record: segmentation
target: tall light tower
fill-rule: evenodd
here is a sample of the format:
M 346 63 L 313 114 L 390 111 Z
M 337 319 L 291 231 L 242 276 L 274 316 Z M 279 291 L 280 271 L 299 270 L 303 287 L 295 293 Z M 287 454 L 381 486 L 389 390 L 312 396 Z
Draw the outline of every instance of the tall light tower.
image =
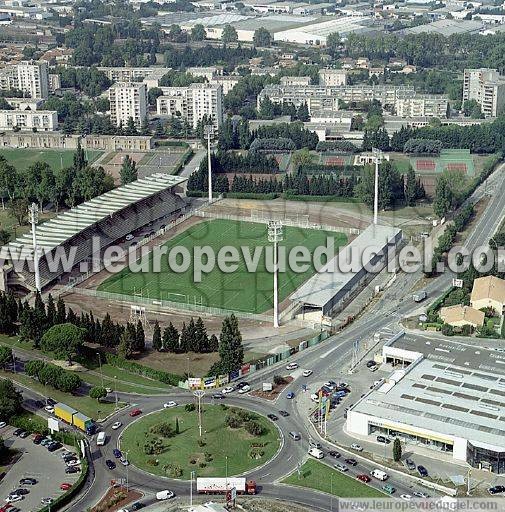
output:
M 210 148 L 211 138 L 214 132 L 214 128 L 213 125 L 204 125 L 204 134 L 207 139 L 208 165 L 208 201 L 210 205 L 212 202 L 212 182 L 211 161 L 211 153 Z
M 39 211 L 36 203 L 32 203 L 28 210 L 29 215 L 31 223 L 32 233 L 33 255 L 34 261 L 35 283 L 35 287 L 38 292 L 42 291 L 41 290 L 40 280 L 39 265 L 39 255 L 37 243 L 36 232 L 36 226 L 38 222 L 38 215 Z
M 378 225 L 378 210 L 379 188 L 379 166 L 382 161 L 383 157 L 383 152 L 376 148 L 372 148 L 372 152 L 375 163 L 375 169 L 374 192 L 374 222 L 373 220 L 374 225 Z
M 274 308 L 273 315 L 273 325 L 275 329 L 279 327 L 278 298 L 278 243 L 283 240 L 282 222 L 273 220 L 268 222 L 268 241 L 273 243 L 273 262 L 274 268 L 273 291 L 273 303 Z
M 203 390 L 196 390 L 193 394 L 198 400 L 198 413 L 199 431 L 199 435 L 201 438 L 202 434 L 202 424 L 201 405 L 201 401 L 205 393 Z

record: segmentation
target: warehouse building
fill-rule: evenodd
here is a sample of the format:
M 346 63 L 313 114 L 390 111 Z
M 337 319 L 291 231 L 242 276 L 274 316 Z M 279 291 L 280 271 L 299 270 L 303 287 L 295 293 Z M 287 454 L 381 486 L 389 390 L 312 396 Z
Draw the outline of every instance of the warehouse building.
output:
M 290 300 L 298 304 L 301 314 L 320 321 L 325 317 L 330 317 L 342 309 L 375 277 L 376 273 L 383 269 L 396 250 L 402 239 L 402 230 L 393 227 L 377 225 L 370 225 L 361 234 L 345 247 L 318 272 L 301 286 L 290 296 Z
M 414 450 L 416 446 L 452 454 L 453 460 L 498 473 L 505 473 L 505 367 L 505 355 L 495 351 L 482 349 L 476 350 L 470 346 L 450 341 L 433 339 L 423 344 L 416 338 L 404 337 L 385 344 L 382 353 L 383 364 L 394 364 L 393 373 L 364 396 L 348 410 L 346 428 L 347 432 L 358 437 L 375 436 L 379 434 L 398 438 Z

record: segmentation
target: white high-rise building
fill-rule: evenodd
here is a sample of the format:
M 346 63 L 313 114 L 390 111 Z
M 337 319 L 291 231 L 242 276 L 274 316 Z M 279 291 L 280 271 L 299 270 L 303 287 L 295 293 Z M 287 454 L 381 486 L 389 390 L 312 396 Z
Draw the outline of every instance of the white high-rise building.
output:
M 480 105 L 481 110 L 485 117 L 496 117 L 505 110 L 505 76 L 500 75 L 497 69 L 481 68 L 479 69 L 467 69 L 464 71 L 463 94 L 463 102 L 474 99 Z
M 40 98 L 47 99 L 49 95 L 49 75 L 47 62 L 24 61 L 17 65 L 18 89 L 19 89 L 28 94 L 33 98 Z
M 119 82 L 110 87 L 108 91 L 109 95 L 111 118 L 112 122 L 118 126 L 126 127 L 131 117 L 137 127 L 141 127 L 142 123 L 147 116 L 148 111 L 147 89 L 145 84 L 141 83 L 129 83 Z
M 204 116 L 212 118 L 213 125 L 217 130 L 223 122 L 223 91 L 221 84 L 195 83 L 187 87 L 162 87 L 163 95 L 157 98 L 157 111 L 158 115 L 176 116 L 186 120 L 193 129 L 197 128 L 199 122 Z

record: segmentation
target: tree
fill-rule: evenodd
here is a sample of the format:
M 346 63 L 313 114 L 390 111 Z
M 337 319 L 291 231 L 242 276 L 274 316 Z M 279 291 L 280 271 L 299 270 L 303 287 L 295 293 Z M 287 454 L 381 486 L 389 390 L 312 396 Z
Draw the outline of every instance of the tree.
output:
M 405 190 L 405 202 L 407 206 L 414 206 L 416 202 L 417 196 L 417 192 L 418 188 L 417 186 L 417 182 L 413 168 L 410 165 L 406 175 Z
M 161 330 L 158 320 L 156 320 L 154 325 L 153 334 L 152 346 L 156 351 L 160 351 L 162 349 L 163 345 L 162 341 Z
M 143 352 L 145 349 L 145 335 L 143 327 L 142 322 L 139 320 L 136 327 L 135 344 L 135 350 L 139 352 Z
M 156 101 L 158 97 L 163 95 L 163 92 L 161 88 L 157 87 L 154 87 L 148 90 L 148 101 L 149 105 L 154 106 L 156 105 Z
M 306 166 L 311 164 L 315 156 L 309 152 L 308 148 L 304 148 L 293 153 L 292 161 L 294 168 L 298 168 Z
M 55 323 L 58 324 L 62 324 L 66 322 L 66 309 L 65 304 L 62 297 L 60 296 L 59 296 L 57 301 L 56 310 L 56 314 Z
M 446 176 L 442 174 L 438 177 L 436 185 L 435 193 L 435 197 L 433 202 L 433 206 L 435 214 L 441 218 L 445 216 L 453 207 L 455 202 L 455 198 L 454 193 L 448 181 Z
M 79 138 L 78 140 L 77 147 L 75 153 L 74 151 L 73 160 L 73 168 L 75 172 L 79 172 L 87 166 L 87 161 L 86 161 L 84 149 L 81 147 L 81 143 Z
M 242 344 L 242 337 L 238 325 L 237 318 L 233 314 L 224 319 L 220 336 L 220 342 L 219 349 L 221 372 L 226 373 L 239 369 L 243 365 L 244 351 Z
M 177 352 L 179 349 L 179 333 L 172 323 L 170 322 L 168 327 L 164 329 L 163 336 L 162 344 L 164 350 L 171 352 Z
M 135 326 L 128 322 L 126 328 L 123 332 L 120 338 L 118 349 L 118 355 L 123 358 L 128 359 L 132 358 L 134 348 L 136 341 L 136 333 Z
M 402 448 L 401 443 L 399 438 L 395 438 L 393 445 L 393 458 L 395 462 L 399 462 L 401 460 L 402 454 Z
M 259 27 L 255 32 L 253 38 L 253 42 L 256 47 L 268 47 L 271 45 L 272 39 L 271 35 L 269 31 L 263 27 Z
M 9 422 L 12 417 L 21 412 L 23 399 L 21 393 L 15 389 L 13 382 L 9 380 L 0 380 L 0 421 Z
M 214 334 L 212 334 L 209 340 L 209 352 L 217 352 L 219 349 L 219 341 L 216 335 Z
M 192 317 L 189 322 L 188 327 L 184 321 L 183 323 L 179 340 L 179 346 L 176 352 L 186 353 L 192 349 L 193 342 L 192 335 L 194 328 L 194 323 Z
M 310 116 L 308 107 L 306 102 L 304 102 L 298 108 L 296 116 L 299 121 L 306 122 L 310 121 Z
M 69 323 L 53 325 L 46 331 L 41 340 L 41 347 L 44 352 L 54 352 L 57 358 L 66 358 L 71 366 L 72 363 L 72 358 L 79 350 L 83 344 L 86 332 L 85 329 Z
M 191 39 L 194 41 L 203 41 L 206 37 L 206 32 L 205 27 L 201 24 L 195 24 L 191 30 Z
M 233 26 L 229 25 L 225 25 L 222 34 L 221 39 L 223 43 L 227 43 L 236 42 L 238 39 L 238 35 L 236 30 Z
M 25 225 L 27 223 L 28 213 L 28 201 L 24 198 L 17 198 L 11 200 L 8 204 L 8 211 L 9 215 L 15 219 L 19 226 Z
M 108 393 L 104 387 L 97 386 L 90 388 L 89 395 L 90 397 L 99 401 L 107 396 Z
M 175 433 L 176 435 L 180 433 L 180 430 L 178 417 L 176 417 L 175 428 Z
M 209 340 L 206 329 L 205 325 L 201 317 L 198 318 L 195 324 L 194 337 L 194 352 L 200 353 L 204 353 L 209 352 Z
M 2 346 L 0 346 L 0 368 L 5 369 L 6 365 L 13 362 L 13 356 L 12 349 L 8 347 Z
M 49 294 L 47 302 L 46 314 L 47 322 L 47 326 L 50 327 L 54 325 L 55 324 L 57 314 L 55 305 L 54 300 L 51 294 Z
M 326 48 L 330 55 L 335 56 L 340 48 L 341 40 L 340 36 L 337 32 L 333 32 L 328 35 L 326 41 Z
M 123 160 L 122 165 L 120 171 L 120 180 L 122 185 L 130 183 L 137 180 L 138 174 L 136 165 L 135 161 L 131 159 L 127 154 Z

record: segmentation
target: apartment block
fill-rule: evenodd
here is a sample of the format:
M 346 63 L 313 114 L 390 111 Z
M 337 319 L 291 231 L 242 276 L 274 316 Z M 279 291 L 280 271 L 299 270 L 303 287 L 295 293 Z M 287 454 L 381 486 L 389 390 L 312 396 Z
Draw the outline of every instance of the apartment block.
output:
M 164 75 L 172 68 L 156 67 L 98 67 L 98 70 L 103 72 L 112 82 L 142 82 L 146 85 L 148 89 L 159 86 L 159 82 Z
M 0 130 L 11 130 L 18 129 L 22 130 L 31 129 L 35 129 L 38 131 L 52 131 L 56 129 L 58 124 L 56 111 L 47 111 L 41 110 L 37 111 L 25 110 L 0 110 Z
M 6 67 L 0 71 L 0 90 L 8 91 L 13 89 L 17 89 L 23 91 L 25 95 L 34 98 L 38 98 L 47 99 L 49 95 L 49 79 L 48 66 L 46 62 L 24 61 L 16 65 Z
M 130 118 L 132 118 L 136 126 L 140 127 L 143 121 L 147 116 L 148 111 L 147 106 L 147 88 L 145 84 L 141 83 L 133 83 L 119 82 L 110 87 L 108 91 L 110 104 L 111 120 L 117 126 L 126 126 Z
M 395 109 L 398 116 L 403 118 L 424 117 L 432 117 L 443 118 L 447 117 L 448 107 L 448 98 L 442 95 L 434 95 L 416 94 L 416 95 L 397 99 L 395 103 Z
M 500 75 L 497 69 L 481 68 L 479 69 L 467 69 L 464 71 L 463 94 L 463 102 L 469 100 L 475 100 L 480 105 L 481 110 L 485 117 L 496 117 L 505 110 L 505 76 Z
M 319 70 L 319 84 L 325 86 L 342 86 L 347 85 L 347 71 L 342 69 L 337 69 L 328 68 Z
M 221 125 L 223 121 L 223 89 L 221 85 L 204 83 L 196 83 L 186 87 L 162 87 L 163 95 L 157 98 L 157 113 L 160 115 L 180 117 L 188 122 L 194 129 L 197 128 L 198 122 L 205 116 L 212 118 L 214 127 L 218 129 Z
M 310 77 L 306 76 L 283 76 L 280 80 L 281 85 L 284 86 L 299 85 L 303 86 L 310 85 L 311 79 Z
M 227 95 L 239 81 L 241 77 L 237 75 L 229 75 L 225 76 L 221 75 L 215 75 L 209 82 L 210 84 L 217 85 L 221 85 L 223 90 L 223 95 Z

